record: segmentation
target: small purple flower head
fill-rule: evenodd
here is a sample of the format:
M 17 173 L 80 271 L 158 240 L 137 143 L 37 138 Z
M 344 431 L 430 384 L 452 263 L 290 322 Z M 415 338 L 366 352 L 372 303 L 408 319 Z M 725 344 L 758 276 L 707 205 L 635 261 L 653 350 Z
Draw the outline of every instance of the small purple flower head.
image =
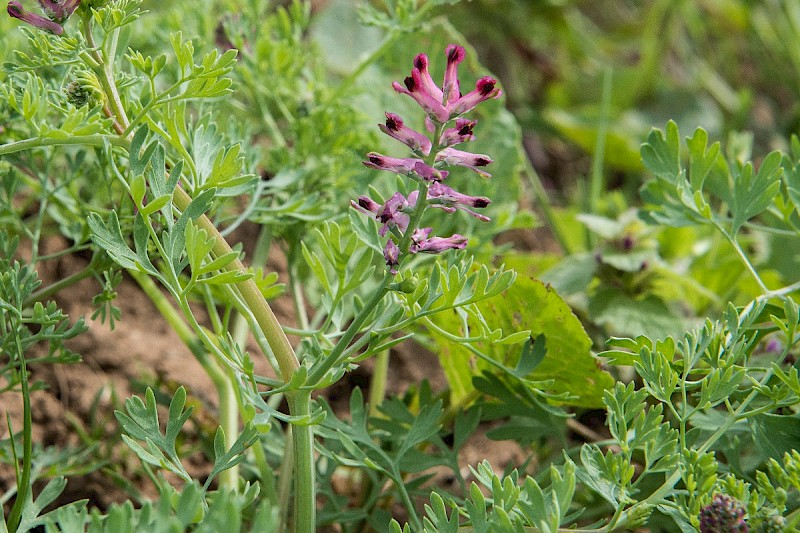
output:
M 430 75 L 428 57 L 424 54 L 419 54 L 414 60 L 411 76 L 405 78 L 404 83 L 405 87 L 396 81 L 392 85 L 395 91 L 411 96 L 426 112 L 429 116 L 434 118 L 440 123 L 445 123 L 452 117 L 465 113 L 487 99 L 499 97 L 503 92 L 496 87 L 497 81 L 491 77 L 483 77 L 476 82 L 476 89 L 462 96 L 460 92 L 460 83 L 458 79 L 458 66 L 465 58 L 466 53 L 463 47 L 451 43 L 446 49 L 447 64 L 444 77 L 444 82 L 440 90 Z
M 450 146 L 440 151 L 436 156 L 436 161 L 451 165 L 456 165 L 468 168 L 476 172 L 482 177 L 487 178 L 492 176 L 479 168 L 491 164 L 493 161 L 488 155 L 476 154 L 455 149 Z
M 410 253 L 439 253 L 451 249 L 462 249 L 466 247 L 468 239 L 460 234 L 455 234 L 447 238 L 441 237 L 428 237 L 432 231 L 432 228 L 418 228 L 413 231 L 411 241 L 411 245 L 409 249 Z
M 7 6 L 7 13 L 12 17 L 20 20 L 40 29 L 51 32 L 56 35 L 61 35 L 64 30 L 62 26 L 49 18 L 29 12 L 24 10 L 20 2 L 16 1 L 10 1 Z
M 744 507 L 741 502 L 725 494 L 717 493 L 713 497 L 711 503 L 705 506 L 701 511 L 699 516 L 701 533 L 748 533 L 748 526 L 744 519 L 745 511 Z
M 387 242 L 383 253 L 385 261 L 390 270 L 391 274 L 397 274 L 397 270 L 396 267 L 399 263 L 399 255 L 400 251 L 399 248 L 394 241 L 390 238 Z
M 402 118 L 395 114 L 387 112 L 385 125 L 380 123 L 379 127 L 381 131 L 407 145 L 413 150 L 421 153 L 426 156 L 430 153 L 432 146 L 431 140 L 423 134 L 411 129 L 404 125 Z
M 444 130 L 439 140 L 439 144 L 442 146 L 447 147 L 464 142 L 470 141 L 474 139 L 473 129 L 478 121 L 475 121 L 462 118 L 457 118 L 455 127 L 448 128 Z

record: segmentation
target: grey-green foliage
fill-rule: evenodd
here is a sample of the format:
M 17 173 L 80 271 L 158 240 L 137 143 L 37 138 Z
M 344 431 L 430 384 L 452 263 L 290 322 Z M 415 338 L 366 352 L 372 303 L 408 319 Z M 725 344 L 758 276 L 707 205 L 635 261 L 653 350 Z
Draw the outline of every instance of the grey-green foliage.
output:
M 130 398 L 125 403 L 126 413 L 118 411 L 115 414 L 124 432 L 123 439 L 130 448 L 145 462 L 173 473 L 188 483 L 192 483 L 193 479 L 183 466 L 176 445 L 176 441 L 183 426 L 190 416 L 193 408 L 184 409 L 186 400 L 186 390 L 180 386 L 170 402 L 165 431 L 161 433 L 154 392 L 148 387 L 144 403 L 137 395 Z M 212 469 L 202 489 L 206 491 L 217 474 L 236 465 L 244 459 L 243 453 L 258 440 L 258 433 L 251 425 L 241 431 L 230 449 L 225 450 L 225 437 L 222 428 L 217 429 L 213 442 L 214 460 Z M 137 441 L 144 441 L 145 446 L 140 445 Z
M 130 501 L 111 505 L 106 513 L 101 513 L 96 509 L 89 511 L 83 501 L 59 507 L 36 519 L 25 523 L 26 527 L 43 526 L 46 532 L 86 531 L 92 533 L 179 533 L 187 531 L 210 533 L 223 530 L 235 533 L 246 529 L 245 516 L 251 515 L 250 530 L 268 533 L 278 531 L 278 519 L 275 511 L 267 502 L 257 503 L 259 492 L 258 485 L 246 484 L 242 492 L 218 491 L 207 493 L 195 483 L 189 483 L 179 491 L 166 484 L 162 484 L 160 498 L 154 502 L 146 502 L 139 508 L 134 508 Z M 51 482 L 39 498 L 57 496 L 56 490 L 62 491 L 67 482 L 62 479 L 59 483 Z
M 0 373 L 7 382 L 0 387 L 0 392 L 15 388 L 19 385 L 22 360 L 32 358 L 31 349 L 40 344 L 44 346 L 45 355 L 36 356 L 35 363 L 69 364 L 80 361 L 80 355 L 69 349 L 64 343 L 88 329 L 81 318 L 71 324 L 69 318 L 53 301 L 44 302 L 36 301 L 30 309 L 32 295 L 41 284 L 37 273 L 30 265 L 11 260 L 15 254 L 19 241 L 18 237 L 12 237 L 5 231 L 0 231 L 0 352 L 3 356 L 0 360 Z

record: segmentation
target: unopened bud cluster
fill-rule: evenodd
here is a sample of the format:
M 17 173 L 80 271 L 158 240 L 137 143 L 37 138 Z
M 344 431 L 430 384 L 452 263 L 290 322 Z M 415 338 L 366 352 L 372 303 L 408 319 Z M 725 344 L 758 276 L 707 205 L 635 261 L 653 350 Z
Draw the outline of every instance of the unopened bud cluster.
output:
M 713 497 L 711 503 L 705 506 L 701 511 L 699 516 L 701 533 L 748 533 L 749 529 L 745 519 L 745 510 L 743 504 L 730 496 L 720 493 L 716 493 Z

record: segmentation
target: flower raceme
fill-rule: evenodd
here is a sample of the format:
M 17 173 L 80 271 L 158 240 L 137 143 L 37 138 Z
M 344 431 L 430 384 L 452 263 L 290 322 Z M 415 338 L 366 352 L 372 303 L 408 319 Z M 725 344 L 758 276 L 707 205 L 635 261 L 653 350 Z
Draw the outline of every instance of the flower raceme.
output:
M 461 116 L 485 100 L 498 97 L 502 94 L 495 79 L 487 76 L 479 79 L 472 91 L 462 95 L 458 75 L 458 66 L 465 58 L 465 49 L 452 43 L 446 49 L 447 64 L 442 85 L 437 85 L 431 76 L 428 57 L 424 54 L 417 55 L 413 62 L 412 74 L 404 80 L 404 86 L 395 81 L 392 86 L 396 92 L 410 96 L 426 112 L 425 123 L 428 134 L 409 128 L 398 114 L 385 112 L 386 123 L 378 125 L 382 132 L 407 146 L 413 153 L 412 157 L 392 157 L 371 151 L 363 164 L 369 168 L 387 171 L 406 176 L 419 183 L 419 189 L 405 196 L 398 191 L 382 204 L 367 196 L 360 196 L 350 204 L 356 209 L 375 218 L 380 223 L 379 236 L 391 234 L 384 249 L 384 257 L 391 273 L 395 273 L 404 254 L 438 253 L 451 249 L 460 249 L 466 246 L 467 238 L 458 234 L 447 237 L 432 236 L 433 227 L 410 227 L 412 216 L 417 210 L 432 207 L 451 213 L 461 210 L 482 221 L 489 221 L 488 217 L 475 211 L 491 204 L 490 199 L 462 194 L 442 182 L 450 175 L 443 167 L 461 166 L 472 170 L 485 179 L 492 176 L 482 168 L 493 162 L 489 156 L 457 149 L 453 146 L 473 140 L 476 122 Z M 423 201 L 419 202 L 419 196 L 424 192 Z
M 38 28 L 48 31 L 56 35 L 61 35 L 64 30 L 62 24 L 70 17 L 80 4 L 82 0 L 37 0 L 46 17 L 26 11 L 19 1 L 12 1 L 7 4 L 7 12 L 11 16 Z

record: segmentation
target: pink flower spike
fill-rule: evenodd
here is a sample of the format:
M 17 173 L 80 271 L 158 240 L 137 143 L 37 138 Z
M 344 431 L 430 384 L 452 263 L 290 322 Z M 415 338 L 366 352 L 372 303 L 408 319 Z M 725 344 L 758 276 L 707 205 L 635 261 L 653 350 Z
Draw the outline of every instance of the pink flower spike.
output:
M 380 170 L 384 170 L 400 174 L 408 174 L 415 171 L 416 164 L 422 164 L 422 160 L 411 158 L 395 158 L 387 156 L 375 152 L 371 152 L 367 154 L 368 161 L 362 162 L 367 167 Z
M 444 130 L 438 143 L 443 146 L 450 146 L 464 142 L 470 141 L 474 139 L 473 129 L 478 121 L 475 121 L 462 118 L 458 118 L 456 121 L 456 126 L 448 129 Z
M 12 17 L 20 20 L 38 28 L 48 31 L 56 35 L 61 35 L 64 31 L 61 25 L 45 17 L 25 11 L 19 1 L 10 1 L 7 6 L 7 12 Z
M 468 168 L 474 171 L 484 178 L 491 178 L 490 174 L 477 167 L 486 166 L 493 162 L 488 156 L 481 154 L 476 154 L 455 149 L 456 148 L 448 147 L 439 152 L 436 157 L 437 162 L 441 161 L 448 165 L 456 165 Z
M 430 139 L 422 134 L 405 126 L 401 117 L 395 114 L 386 112 L 386 124 L 379 124 L 379 129 L 391 137 L 402 142 L 414 150 L 426 155 L 430 153 L 432 146 Z
M 383 254 L 387 265 L 389 269 L 392 274 L 397 274 L 397 269 L 395 268 L 399 263 L 399 255 L 400 251 L 399 248 L 393 240 L 389 239 L 386 244 Z
M 497 82 L 494 78 L 488 76 L 479 79 L 476 83 L 476 89 L 470 92 L 453 101 L 448 101 L 447 109 L 451 115 L 460 115 L 469 111 L 482 102 L 488 99 L 499 97 L 503 92 L 496 86 Z
M 420 54 L 415 57 L 413 64 L 415 69 L 419 70 L 423 88 L 426 91 L 434 98 L 441 103 L 443 100 L 443 92 L 432 79 L 429 69 L 429 61 L 426 54 Z
M 424 84 L 420 70 L 416 68 L 412 70 L 412 75 L 404 79 L 405 87 L 401 86 L 398 82 L 394 82 L 392 86 L 397 92 L 409 95 L 430 115 L 434 117 L 441 123 L 447 122 L 450 116 L 449 112 L 436 97 L 424 89 Z
M 465 51 L 463 47 L 451 43 L 446 49 L 447 63 L 442 90 L 445 96 L 445 103 L 457 100 L 460 96 L 460 86 L 458 78 L 458 65 L 465 59 Z

